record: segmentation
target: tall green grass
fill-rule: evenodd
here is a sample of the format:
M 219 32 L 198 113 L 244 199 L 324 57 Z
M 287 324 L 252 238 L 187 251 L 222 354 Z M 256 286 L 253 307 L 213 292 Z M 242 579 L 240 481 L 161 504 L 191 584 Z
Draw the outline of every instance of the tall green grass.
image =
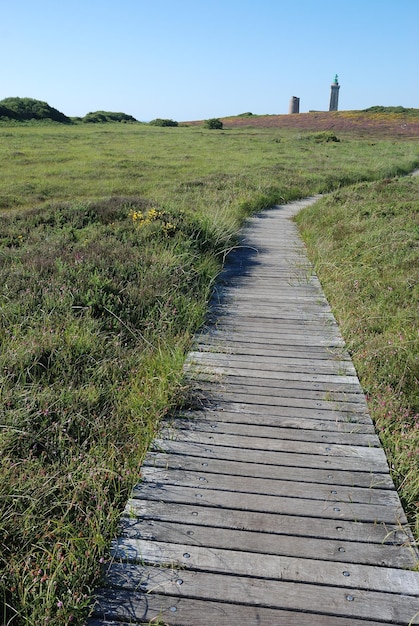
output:
M 0 372 L 0 537 L 0 621 L 10 625 L 83 623 L 106 549 L 116 528 L 120 510 L 139 476 L 142 459 L 162 417 L 183 399 L 182 364 L 193 333 L 203 323 L 211 287 L 227 250 L 234 245 L 236 230 L 248 214 L 269 205 L 363 180 L 371 180 L 409 171 L 419 164 L 415 142 L 364 141 L 346 136 L 336 143 L 323 134 L 299 135 L 274 130 L 217 132 L 198 129 L 109 124 L 102 126 L 0 126 L 1 208 L 0 223 Z
M 318 274 L 346 341 L 368 400 L 371 414 L 387 455 L 394 479 L 415 533 L 419 537 L 419 205 L 419 181 L 417 177 L 360 184 L 334 193 L 326 197 L 313 207 L 302 211 L 297 218 Z

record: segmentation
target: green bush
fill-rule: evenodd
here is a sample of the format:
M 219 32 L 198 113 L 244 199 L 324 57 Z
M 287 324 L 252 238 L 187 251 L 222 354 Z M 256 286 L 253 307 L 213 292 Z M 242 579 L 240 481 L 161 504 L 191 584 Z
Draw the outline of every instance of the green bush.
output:
M 36 120 L 47 119 L 61 123 L 69 124 L 73 123 L 71 119 L 56 109 L 52 107 L 45 102 L 30 98 L 9 97 L 0 102 L 0 108 L 3 109 L 5 108 L 14 113 L 13 119 L 25 120 L 38 119 Z
M 121 112 L 95 111 L 97 112 L 90 112 L 81 120 L 85 123 L 96 123 L 119 122 L 134 122 L 138 121 L 132 116 Z
M 157 118 L 149 122 L 150 125 L 162 127 L 176 127 L 178 126 L 178 122 L 170 119 L 165 119 Z
M 217 118 L 213 118 L 206 120 L 204 124 L 204 127 L 208 129 L 221 129 L 223 128 L 223 124 L 221 120 Z

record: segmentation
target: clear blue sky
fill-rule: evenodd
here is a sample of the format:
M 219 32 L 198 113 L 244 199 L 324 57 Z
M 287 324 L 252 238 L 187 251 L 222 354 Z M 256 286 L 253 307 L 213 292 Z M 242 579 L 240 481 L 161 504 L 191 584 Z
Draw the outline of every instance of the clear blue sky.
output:
M 419 108 L 419 0 L 52 0 L 0 0 L 0 100 L 8 96 L 30 97 L 45 101 L 69 116 L 81 116 L 96 110 L 122 111 L 144 121 L 160 117 L 182 121 L 238 114 L 249 111 L 256 114 L 287 113 L 290 96 L 301 97 L 300 111 L 328 109 L 331 82 L 337 72 L 341 84 L 339 106 L 341 110 L 360 109 L 375 105 L 398 105 Z

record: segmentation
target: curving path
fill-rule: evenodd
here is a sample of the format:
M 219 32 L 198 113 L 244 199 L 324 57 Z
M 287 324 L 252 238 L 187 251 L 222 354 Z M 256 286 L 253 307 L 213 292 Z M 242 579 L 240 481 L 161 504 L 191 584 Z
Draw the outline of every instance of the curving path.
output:
M 381 624 L 419 624 L 419 572 L 411 570 L 419 562 L 384 454 L 368 414 L 365 399 L 327 301 L 307 259 L 292 216 L 316 197 L 259 213 L 247 222 L 240 247 L 230 255 L 217 287 L 207 328 L 197 337 L 194 351 L 190 353 L 184 368 L 194 390 L 192 406 L 167 423 L 145 459 L 142 482 L 134 490 L 121 520 L 121 533 L 112 548 L 113 560 L 108 569 L 106 586 L 98 592 L 94 615 L 88 626 L 132 624 L 206 625 L 369 626 Z

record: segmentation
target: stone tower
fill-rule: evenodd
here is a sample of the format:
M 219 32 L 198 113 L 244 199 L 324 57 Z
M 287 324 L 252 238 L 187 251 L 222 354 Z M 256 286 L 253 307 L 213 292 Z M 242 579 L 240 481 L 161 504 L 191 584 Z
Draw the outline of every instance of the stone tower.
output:
M 336 73 L 334 80 L 334 81 L 331 86 L 330 102 L 329 107 L 329 111 L 336 111 L 338 110 L 338 106 L 339 92 L 340 86 L 338 80 L 338 76 Z
M 289 106 L 289 114 L 298 114 L 299 112 L 300 102 L 300 98 L 295 96 L 293 96 L 290 101 Z

